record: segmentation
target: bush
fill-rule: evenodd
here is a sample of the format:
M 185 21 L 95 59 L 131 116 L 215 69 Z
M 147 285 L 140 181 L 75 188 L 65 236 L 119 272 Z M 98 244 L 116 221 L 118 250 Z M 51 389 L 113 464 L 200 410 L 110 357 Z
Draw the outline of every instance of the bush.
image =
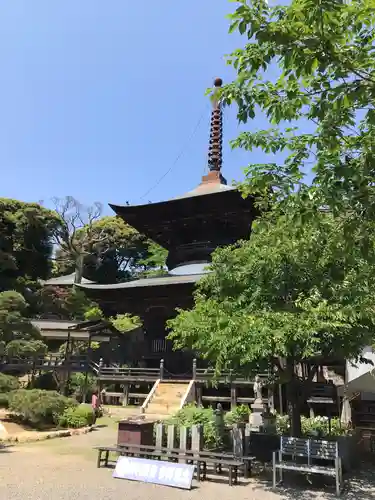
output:
M 193 405 L 187 405 L 180 410 L 164 423 L 174 425 L 181 427 L 189 427 L 200 424 L 203 426 L 203 432 L 204 446 L 208 448 L 219 448 L 222 444 L 222 437 L 216 422 L 215 414 L 212 408 L 207 409 Z
M 79 428 L 87 426 L 92 425 L 94 420 L 94 415 L 93 411 L 91 407 L 87 405 L 81 405 L 74 408 L 67 408 L 61 416 L 59 420 L 59 425 L 63 427 L 74 428 Z
M 88 374 L 87 379 L 85 373 L 75 373 L 71 375 L 69 382 L 69 393 L 82 403 L 85 392 L 87 397 L 87 398 L 91 398 L 92 394 L 97 388 L 97 378 L 90 374 Z
M 9 394 L 9 407 L 10 411 L 15 413 L 25 421 L 33 425 L 37 426 L 58 424 L 60 418 L 64 411 L 68 408 L 77 406 L 77 402 L 73 399 L 67 398 L 54 391 L 47 391 L 36 389 L 30 390 L 20 389 Z
M 248 423 L 250 414 L 250 409 L 248 405 L 240 405 L 231 411 L 226 413 L 224 419 L 226 424 L 231 425 L 241 423 Z
M 330 436 L 333 437 L 349 435 L 351 432 L 351 428 L 344 424 L 342 424 L 339 418 L 332 418 L 330 424 L 328 417 L 322 416 L 318 416 L 311 418 L 302 416 L 301 421 L 302 435 L 306 437 L 316 437 L 321 438 Z M 290 424 L 288 415 L 281 416 L 277 414 L 276 423 L 276 429 L 278 434 L 283 435 L 290 435 Z
M 8 408 L 9 404 L 9 393 L 0 393 L 0 408 Z
M 17 377 L 7 375 L 0 373 L 0 393 L 7 393 L 11 391 L 19 389 L 20 385 L 19 381 Z

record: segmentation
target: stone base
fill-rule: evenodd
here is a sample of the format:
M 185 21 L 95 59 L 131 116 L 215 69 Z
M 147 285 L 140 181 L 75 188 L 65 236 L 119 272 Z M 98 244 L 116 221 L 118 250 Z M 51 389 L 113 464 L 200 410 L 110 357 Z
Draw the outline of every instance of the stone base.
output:
M 262 428 L 263 424 L 263 418 L 262 414 L 264 410 L 263 408 L 263 404 L 262 403 L 258 403 L 255 401 L 251 406 L 251 412 L 249 421 L 251 430 L 254 431 L 258 431 Z

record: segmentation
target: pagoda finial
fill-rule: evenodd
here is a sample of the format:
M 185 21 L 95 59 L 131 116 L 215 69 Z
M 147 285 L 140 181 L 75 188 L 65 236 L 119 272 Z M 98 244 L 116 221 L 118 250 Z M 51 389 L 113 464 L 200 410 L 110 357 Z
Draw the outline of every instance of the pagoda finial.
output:
M 221 78 L 216 78 L 214 81 L 214 86 L 215 88 L 213 96 L 213 106 L 211 116 L 210 135 L 208 159 L 209 170 L 212 171 L 220 172 L 222 165 L 222 129 L 223 125 L 222 120 L 222 114 L 221 103 L 218 97 L 218 91 L 223 82 Z

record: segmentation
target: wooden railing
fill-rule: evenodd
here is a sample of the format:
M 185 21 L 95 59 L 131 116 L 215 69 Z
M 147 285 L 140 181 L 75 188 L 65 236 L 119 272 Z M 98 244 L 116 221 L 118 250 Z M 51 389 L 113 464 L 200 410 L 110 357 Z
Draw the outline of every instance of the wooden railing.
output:
M 57 354 L 52 354 L 48 356 L 42 356 L 34 358 L 12 357 L 5 356 L 0 359 L 0 366 L 10 369 L 23 369 L 43 370 L 64 368 L 68 367 L 73 370 L 78 368 L 83 369 L 88 366 L 89 359 L 87 355 L 71 355 L 67 357 Z

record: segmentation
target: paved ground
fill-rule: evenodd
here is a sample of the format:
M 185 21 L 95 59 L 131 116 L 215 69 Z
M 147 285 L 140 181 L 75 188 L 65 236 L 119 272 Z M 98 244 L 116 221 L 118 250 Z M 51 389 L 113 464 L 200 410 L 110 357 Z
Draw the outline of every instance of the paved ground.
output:
M 96 454 L 91 448 L 96 445 L 115 443 L 116 433 L 115 426 L 106 420 L 107 426 L 85 435 L 53 440 L 4 449 L 0 449 L 0 499 L 13 500 L 106 500 L 149 500 L 153 499 L 174 500 L 196 500 L 203 498 L 207 500 L 215 500 L 220 497 L 229 500 L 296 500 L 333 499 L 334 495 L 321 493 L 320 489 L 313 488 L 302 478 L 293 478 L 293 486 L 298 480 L 299 488 L 280 490 L 275 494 L 270 488 L 270 479 L 266 474 L 246 483 L 241 479 L 241 485 L 232 488 L 225 484 L 209 481 L 199 484 L 195 482 L 193 490 L 183 491 L 165 487 L 113 479 L 109 469 L 97 469 L 95 464 Z M 375 489 L 371 471 L 352 481 L 352 488 L 343 496 L 352 500 L 375 500 Z M 326 491 L 333 491 L 332 481 Z

